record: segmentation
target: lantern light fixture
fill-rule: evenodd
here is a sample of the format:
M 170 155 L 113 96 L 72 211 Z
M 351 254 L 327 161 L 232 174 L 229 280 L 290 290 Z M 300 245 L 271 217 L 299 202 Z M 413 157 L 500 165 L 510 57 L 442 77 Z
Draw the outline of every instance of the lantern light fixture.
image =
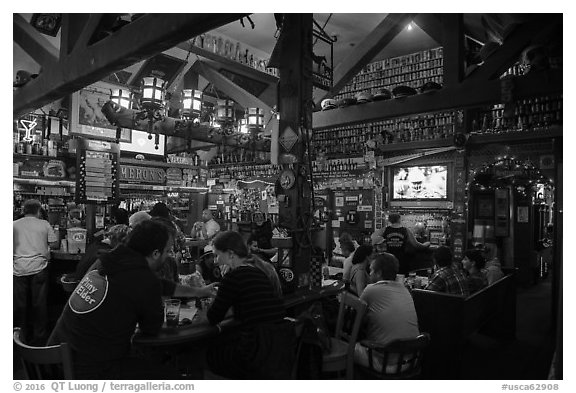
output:
M 255 108 L 247 108 L 245 113 L 245 117 L 247 121 L 247 124 L 249 129 L 258 129 L 262 127 L 264 122 L 264 117 L 263 110 L 259 108 L 253 107 Z
M 216 103 L 216 121 L 223 123 L 233 121 L 234 117 L 234 101 L 227 99 L 218 99 Z
M 131 91 L 126 89 L 112 89 L 110 99 L 115 103 L 124 108 L 131 109 L 133 99 L 133 95 Z
M 182 113 L 183 117 L 188 119 L 200 117 L 202 106 L 203 93 L 201 90 L 189 89 L 184 89 L 182 92 L 182 103 L 183 109 Z
M 149 77 L 144 77 L 142 83 L 142 96 L 140 100 L 142 107 L 146 109 L 156 110 L 160 110 L 164 108 L 165 104 L 165 82 L 163 79 L 156 77 L 153 76 Z
M 238 123 L 238 129 L 239 133 L 244 134 L 248 134 L 249 132 L 249 130 L 247 120 L 246 118 L 242 118 L 244 119 L 240 119 Z

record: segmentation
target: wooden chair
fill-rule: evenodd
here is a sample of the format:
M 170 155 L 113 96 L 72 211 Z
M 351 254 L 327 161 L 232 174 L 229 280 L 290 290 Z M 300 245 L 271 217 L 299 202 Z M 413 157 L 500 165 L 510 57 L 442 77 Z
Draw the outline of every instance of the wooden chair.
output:
M 331 348 L 330 353 L 325 353 L 323 356 L 322 372 L 337 372 L 346 371 L 346 379 L 353 379 L 354 367 L 354 350 L 361 324 L 367 308 L 367 304 L 362 300 L 350 293 L 343 292 L 340 305 L 334 337 L 331 338 Z
M 71 350 L 66 343 L 45 347 L 32 347 L 22 342 L 22 330 L 18 327 L 13 328 L 13 341 L 15 345 L 17 354 L 21 358 L 26 378 L 33 380 L 60 379 L 74 379 Z
M 380 379 L 414 379 L 420 376 L 422 369 L 423 352 L 428 346 L 430 342 L 430 335 L 427 333 L 422 333 L 415 338 L 409 339 L 399 339 L 391 342 L 385 346 L 366 341 L 360 343 L 368 349 L 369 368 L 358 365 L 356 365 L 358 371 L 363 374 Z M 381 365 L 378 370 L 374 365 L 376 354 L 380 354 L 378 361 Z

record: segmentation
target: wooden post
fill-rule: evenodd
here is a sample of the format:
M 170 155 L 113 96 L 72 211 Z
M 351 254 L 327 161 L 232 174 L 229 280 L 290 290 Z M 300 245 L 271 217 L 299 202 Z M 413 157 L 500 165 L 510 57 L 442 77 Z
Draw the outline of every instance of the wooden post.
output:
M 285 293 L 291 293 L 300 288 L 307 288 L 311 285 L 310 265 L 312 241 L 310 229 L 312 222 L 311 202 L 312 188 L 308 179 L 309 167 L 307 148 L 308 131 L 312 125 L 312 14 L 285 14 L 281 41 L 279 70 L 280 75 L 278 103 L 280 114 L 278 142 L 278 161 L 282 168 L 277 189 L 279 204 L 279 225 L 288 230 L 292 240 L 283 243 L 278 262 L 278 269 Z

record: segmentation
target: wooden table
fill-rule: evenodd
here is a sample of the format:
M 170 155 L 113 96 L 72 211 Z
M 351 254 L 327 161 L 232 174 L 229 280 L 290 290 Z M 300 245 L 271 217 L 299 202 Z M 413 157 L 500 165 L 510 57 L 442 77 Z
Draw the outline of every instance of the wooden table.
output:
M 165 324 L 157 335 L 145 335 L 137 331 L 133 337 L 132 343 L 137 346 L 152 347 L 158 347 L 197 342 L 218 336 L 220 332 L 216 326 L 210 324 L 207 319 L 205 309 L 197 309 L 191 324 L 174 327 L 166 327 Z M 327 280 L 328 285 L 322 287 L 303 290 L 296 293 L 287 295 L 283 297 L 284 305 L 288 309 L 307 304 L 325 297 L 338 294 L 344 289 L 343 281 Z M 226 319 L 220 323 L 223 332 L 241 325 L 238 321 L 231 319 Z M 195 300 L 190 300 L 186 305 L 182 305 L 183 309 L 195 308 L 194 304 Z M 181 320 L 182 318 L 185 313 L 181 313 Z

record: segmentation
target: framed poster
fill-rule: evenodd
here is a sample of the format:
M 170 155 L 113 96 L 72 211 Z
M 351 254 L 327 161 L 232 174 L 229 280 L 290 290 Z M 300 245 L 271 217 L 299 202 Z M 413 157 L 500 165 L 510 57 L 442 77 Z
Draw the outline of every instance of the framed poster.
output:
M 70 120 L 70 134 L 81 136 L 91 139 L 95 139 L 111 141 L 116 141 L 116 127 L 111 124 L 106 118 L 102 112 L 102 107 L 110 98 L 112 89 L 118 88 L 122 88 L 122 86 L 99 82 L 80 90 L 72 94 Z M 121 142 L 131 142 L 131 130 L 126 128 L 122 128 L 120 138 Z

